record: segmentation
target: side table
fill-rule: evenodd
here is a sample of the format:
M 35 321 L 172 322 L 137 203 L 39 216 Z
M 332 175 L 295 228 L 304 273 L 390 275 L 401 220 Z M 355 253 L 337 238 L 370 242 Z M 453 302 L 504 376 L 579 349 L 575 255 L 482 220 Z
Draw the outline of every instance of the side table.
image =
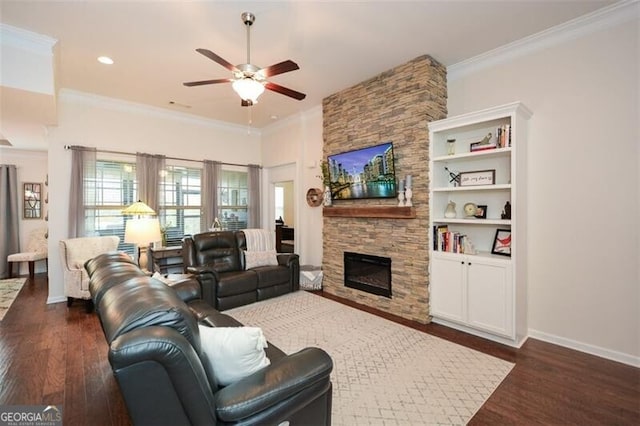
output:
M 182 246 L 173 246 L 171 247 L 149 247 L 148 252 L 150 264 L 153 272 L 158 272 L 162 274 L 174 273 L 179 274 L 183 273 Z

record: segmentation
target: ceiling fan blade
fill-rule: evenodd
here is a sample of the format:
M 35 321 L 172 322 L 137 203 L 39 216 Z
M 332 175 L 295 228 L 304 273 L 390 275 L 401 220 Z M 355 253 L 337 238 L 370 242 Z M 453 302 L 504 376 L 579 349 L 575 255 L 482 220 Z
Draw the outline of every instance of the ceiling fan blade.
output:
M 265 85 L 265 88 L 272 91 L 285 95 L 298 100 L 302 100 L 306 98 L 306 94 L 287 88 L 271 82 L 267 82 Z
M 225 79 L 220 79 L 208 80 L 200 81 L 186 82 L 182 84 L 185 86 L 190 87 L 204 85 L 221 83 L 232 82 L 233 80 L 234 79 L 227 78 Z
M 224 59 L 209 50 L 200 48 L 195 51 L 207 57 L 217 63 L 223 66 L 233 72 L 239 72 L 238 68 Z
M 294 62 L 290 60 L 287 60 L 280 63 L 269 66 L 258 71 L 260 73 L 266 77 L 270 77 L 276 75 L 292 71 L 299 69 L 299 66 Z

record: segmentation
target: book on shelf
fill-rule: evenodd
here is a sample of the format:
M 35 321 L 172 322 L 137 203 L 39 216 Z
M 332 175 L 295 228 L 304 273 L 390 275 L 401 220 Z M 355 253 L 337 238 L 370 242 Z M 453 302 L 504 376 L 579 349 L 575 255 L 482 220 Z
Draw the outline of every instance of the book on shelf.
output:
M 510 147 L 511 145 L 511 127 L 508 123 L 497 128 L 496 132 L 497 136 L 497 147 L 501 148 Z
M 454 231 L 449 231 L 447 225 L 434 226 L 434 236 L 433 247 L 434 251 L 436 251 L 465 254 L 465 241 L 467 236 Z
M 470 151 L 472 152 L 476 152 L 494 149 L 498 148 L 496 144 L 485 144 L 483 145 L 475 143 L 470 145 Z

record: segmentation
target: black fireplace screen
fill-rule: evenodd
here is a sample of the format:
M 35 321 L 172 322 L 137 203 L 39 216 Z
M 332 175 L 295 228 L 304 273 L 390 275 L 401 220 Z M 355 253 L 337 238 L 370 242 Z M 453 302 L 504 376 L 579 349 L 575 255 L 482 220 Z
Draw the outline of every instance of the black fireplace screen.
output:
M 382 257 L 349 252 L 344 252 L 344 282 L 345 286 L 374 294 L 391 298 L 391 259 L 387 257 Z

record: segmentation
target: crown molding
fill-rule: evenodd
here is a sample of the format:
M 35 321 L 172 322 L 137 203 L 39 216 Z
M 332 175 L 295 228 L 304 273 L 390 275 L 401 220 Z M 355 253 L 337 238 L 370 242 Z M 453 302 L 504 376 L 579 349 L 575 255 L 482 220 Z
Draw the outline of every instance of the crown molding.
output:
M 449 82 L 453 81 L 476 72 L 555 45 L 598 31 L 615 26 L 628 21 L 640 19 L 640 4 L 638 0 L 625 0 L 609 6 L 524 38 L 478 55 L 447 67 L 447 78 Z
M 33 53 L 45 56 L 52 57 L 54 47 L 58 41 L 57 39 L 12 26 L 0 22 L 0 44 L 13 47 Z
M 185 123 L 221 129 L 228 131 L 246 133 L 248 127 L 197 116 L 185 113 L 173 111 L 162 108 L 98 95 L 64 88 L 60 90 L 58 99 L 111 110 L 120 112 L 133 113 L 164 119 L 180 121 Z M 256 129 L 250 129 L 260 137 L 260 129 Z

